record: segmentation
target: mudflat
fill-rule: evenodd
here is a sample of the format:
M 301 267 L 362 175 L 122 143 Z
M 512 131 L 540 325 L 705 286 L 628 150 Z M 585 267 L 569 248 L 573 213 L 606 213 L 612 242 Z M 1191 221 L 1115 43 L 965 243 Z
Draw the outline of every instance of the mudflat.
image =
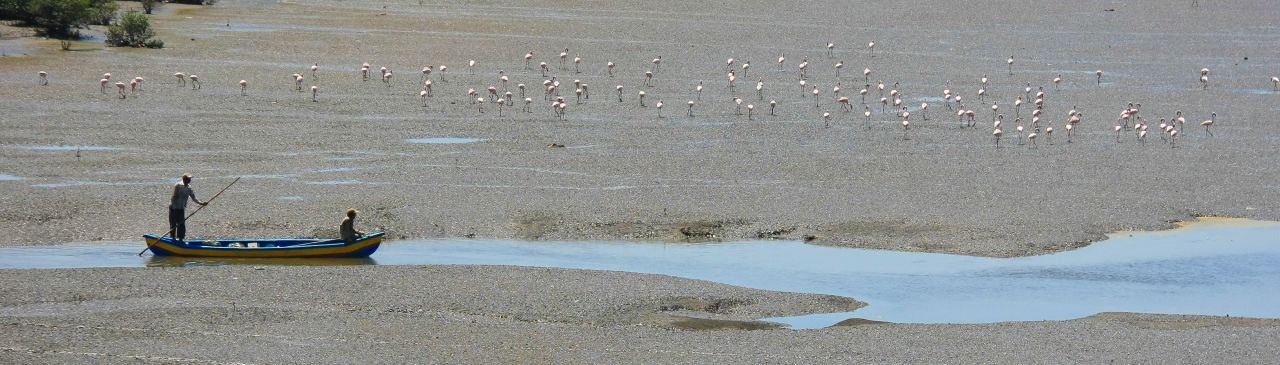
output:
M 1077 247 L 1118 229 L 1160 229 L 1201 214 L 1279 220 L 1274 116 L 1280 97 L 1268 78 L 1280 71 L 1280 53 L 1272 45 L 1279 34 L 1264 15 L 1277 11 L 1275 2 L 1247 1 L 1197 7 L 1154 0 L 1114 4 L 1082 2 L 836 4 L 820 2 L 707 4 L 702 2 L 467 4 L 230 1 L 211 7 L 167 6 L 153 18 L 165 50 L 103 48 L 99 42 L 78 43 L 65 53 L 51 40 L 3 39 L 22 53 L 5 56 L 1 67 L 0 172 L 18 178 L 0 182 L 0 245 L 135 239 L 143 232 L 162 231 L 170 186 L 184 172 L 194 173 L 197 196 L 207 198 L 236 176 L 245 178 L 190 225 L 196 236 L 332 235 L 346 207 L 360 208 L 365 225 L 385 229 L 392 238 L 457 237 L 690 241 L 810 237 L 819 244 L 994 256 L 1038 254 Z M 1143 144 L 1134 131 L 1112 132 L 1127 103 L 1137 103 L 1151 131 Z M 1046 93 L 1038 141 L 1030 143 L 1032 100 L 1013 106 L 1027 84 Z M 906 136 L 892 104 L 882 112 L 878 80 L 910 107 L 911 130 Z M 112 86 L 100 93 L 98 81 L 108 71 L 117 80 L 145 79 L 139 94 L 122 100 Z M 942 99 L 944 88 L 961 97 L 965 109 L 976 110 L 976 128 L 965 127 Z M 568 105 L 563 120 L 552 113 L 541 84 L 554 76 Z M 1177 111 L 1187 120 L 1173 149 L 1155 126 Z M 513 106 L 473 105 L 469 88 L 487 100 L 489 86 L 518 100 Z M 994 147 L 992 102 L 1004 113 L 1002 146 Z M 425 144 L 406 140 L 435 137 L 478 138 L 473 143 Z M 1068 141 L 1064 124 L 1071 109 L 1085 114 Z M 179 85 L 175 72 L 200 75 L 201 89 Z M 431 98 L 420 99 L 426 65 L 433 66 Z M 842 112 L 832 89 L 838 84 L 855 109 Z M 800 93 L 798 65 L 807 58 L 806 91 Z M 868 122 L 858 92 L 869 79 Z M 590 99 L 576 100 L 574 80 L 585 82 Z M 644 86 L 644 73 L 662 56 L 650 86 Z M 730 90 L 726 70 L 730 57 L 738 80 Z M 1211 136 L 1198 123 L 1218 114 Z M 38 70 L 50 72 L 50 86 L 37 86 Z M 1198 81 L 1200 68 L 1211 69 L 1207 90 Z M 361 82 L 359 66 L 370 62 L 370 80 Z M 295 90 L 294 73 L 305 76 L 301 92 Z M 380 68 L 393 72 L 389 83 L 381 82 Z M 1019 145 L 1016 117 L 1026 129 Z M 525 113 L 522 95 L 534 100 Z

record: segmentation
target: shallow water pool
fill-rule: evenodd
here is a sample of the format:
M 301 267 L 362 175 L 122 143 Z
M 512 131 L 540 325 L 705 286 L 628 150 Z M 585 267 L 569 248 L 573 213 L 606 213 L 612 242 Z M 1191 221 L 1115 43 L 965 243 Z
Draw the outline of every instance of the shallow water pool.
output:
M 972 323 L 1075 319 L 1103 312 L 1135 312 L 1280 318 L 1280 238 L 1280 223 L 1218 220 L 1169 231 L 1115 234 L 1112 238 L 1081 249 L 1048 255 L 1009 259 L 827 247 L 789 241 L 769 241 L 705 244 L 672 244 L 605 242 L 533 242 L 478 240 L 429 240 L 388 242 L 370 259 L 325 261 L 293 260 L 275 261 L 137 257 L 142 243 L 94 244 L 0 248 L 0 268 L 56 268 L 60 267 L 321 264 L 377 264 L 381 265 L 470 264 L 536 266 L 662 274 L 768 290 L 839 295 L 867 302 L 868 306 L 853 312 L 764 319 L 784 323 L 798 329 L 826 327 L 849 317 L 903 323 Z

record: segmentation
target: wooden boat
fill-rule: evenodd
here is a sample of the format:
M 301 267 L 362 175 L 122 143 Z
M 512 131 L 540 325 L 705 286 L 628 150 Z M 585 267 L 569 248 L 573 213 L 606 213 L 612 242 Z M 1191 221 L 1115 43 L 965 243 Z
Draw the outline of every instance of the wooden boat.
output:
M 382 241 L 384 233 L 377 232 L 365 235 L 350 243 L 335 239 L 237 239 L 215 240 L 196 240 L 178 241 L 169 236 L 159 237 L 149 234 L 143 236 L 149 248 L 157 256 L 219 257 L 238 258 L 322 258 L 345 257 L 367 257 L 375 252 Z

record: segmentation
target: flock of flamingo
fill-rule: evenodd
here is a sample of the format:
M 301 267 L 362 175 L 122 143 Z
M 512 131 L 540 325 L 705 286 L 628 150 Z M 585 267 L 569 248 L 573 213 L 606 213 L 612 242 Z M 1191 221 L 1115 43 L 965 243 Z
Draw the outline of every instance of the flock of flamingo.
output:
M 991 79 L 984 75 L 977 80 L 976 103 L 953 91 L 948 80 L 940 94 L 944 107 L 956 116 L 961 128 L 976 128 L 978 109 L 991 109 L 990 133 L 997 149 L 1005 133 L 1006 119 L 997 101 L 986 102 Z M 1043 86 L 1035 87 L 1029 82 L 1012 102 L 1014 115 L 1012 123 L 1020 145 L 1029 144 L 1034 147 L 1040 137 L 1052 145 L 1053 123 L 1042 119 L 1047 94 Z M 857 90 L 867 129 L 871 129 L 873 110 L 866 97 L 872 94 L 872 103 L 879 102 L 879 114 L 891 114 L 901 119 L 902 140 L 910 140 L 912 110 L 902 101 L 906 98 L 897 81 L 888 87 L 883 80 L 871 83 L 872 69 L 863 68 L 863 84 Z M 499 69 L 495 83 L 483 88 L 485 95 L 473 87 L 467 90 L 465 96 L 478 113 L 485 113 L 485 106 L 492 104 L 501 117 L 504 107 L 513 107 L 517 100 L 523 100 L 522 112 L 532 113 L 533 98 L 528 95 L 526 83 L 515 83 L 518 96 L 509 89 L 511 75 Z M 537 72 L 543 77 L 541 98 L 555 117 L 564 121 L 570 102 L 561 92 L 561 82 L 546 61 L 538 62 L 534 51 L 528 51 L 523 56 L 525 74 Z M 744 100 L 737 87 L 738 79 L 748 77 L 751 62 L 728 58 L 724 65 L 725 85 L 737 116 L 745 109 L 747 121 L 756 120 L 755 104 Z M 1130 103 L 1121 109 L 1112 129 L 1118 144 L 1127 132 L 1140 143 L 1146 143 L 1150 126 L 1140 104 Z M 811 97 L 827 128 L 834 115 L 822 109 L 822 92 L 811 73 L 811 61 L 804 56 L 797 65 L 795 80 L 801 99 Z M 846 63 L 835 59 L 835 42 L 826 42 L 825 49 L 835 71 L 830 100 L 842 112 L 852 112 L 855 108 L 843 87 L 842 72 Z M 421 69 L 419 96 L 423 107 L 434 97 L 433 86 L 438 82 L 447 82 L 448 67 L 428 65 Z M 1182 112 L 1176 110 L 1173 117 L 1161 118 L 1156 126 L 1162 140 L 1175 148 L 1186 122 Z M 636 96 L 640 107 L 647 107 L 645 90 L 656 85 L 655 76 L 661 72 L 663 59 L 658 55 L 650 61 Z M 570 49 L 566 48 L 558 54 L 558 71 L 581 74 L 583 60 L 580 55 L 570 56 Z M 141 93 L 145 78 L 136 76 L 127 84 L 121 81 L 114 83 L 121 100 Z M 1068 113 L 1063 126 L 1068 144 L 1085 115 L 1073 107 Z M 575 105 L 590 101 L 590 86 L 578 78 L 572 83 Z M 706 87 L 702 80 L 691 86 L 694 95 L 686 104 L 686 116 L 692 117 Z M 197 74 L 173 73 L 179 87 L 190 86 L 193 91 L 203 87 Z M 757 101 L 765 104 L 766 78 L 759 78 L 753 87 Z M 379 67 L 380 79 L 389 90 L 392 86 L 393 72 L 386 67 Z M 294 91 L 304 91 L 305 75 L 291 74 Z M 1202 89 L 1209 88 L 1210 71 L 1207 67 L 1200 70 L 1199 82 Z M 1211 137 L 1217 113 L 1211 113 L 1210 118 L 1199 123 Z M 99 81 L 101 93 L 106 93 L 112 82 L 112 75 L 106 72 Z M 776 58 L 777 73 L 785 75 L 787 58 L 782 53 Z M 369 81 L 371 65 L 366 62 L 360 68 L 361 81 Z M 605 77 L 615 78 L 616 63 L 608 61 L 605 65 Z M 619 83 L 615 87 L 618 104 L 624 102 L 625 86 Z M 310 67 L 311 80 L 318 82 L 320 65 L 314 62 Z M 319 102 L 319 84 L 309 86 L 312 102 Z M 928 102 L 922 102 L 917 109 L 922 120 L 927 120 Z M 38 71 L 38 85 L 49 85 L 48 72 Z M 1015 60 L 1012 55 L 1005 61 L 1009 75 L 1013 77 Z M 770 115 L 776 115 L 778 100 L 767 100 Z M 653 104 L 660 120 L 665 102 L 660 99 Z M 248 95 L 248 81 L 238 81 L 242 97 Z M 467 73 L 475 76 L 476 60 L 468 60 Z M 866 53 L 873 58 L 876 45 L 874 41 L 867 44 Z M 1063 79 L 1060 74 L 1052 80 L 1055 91 L 1060 88 Z M 1280 76 L 1270 78 L 1274 90 L 1280 91 Z M 1104 72 L 1098 69 L 1095 73 L 1097 84 L 1101 85 Z M 1025 119 L 1020 112 L 1026 104 L 1031 110 Z

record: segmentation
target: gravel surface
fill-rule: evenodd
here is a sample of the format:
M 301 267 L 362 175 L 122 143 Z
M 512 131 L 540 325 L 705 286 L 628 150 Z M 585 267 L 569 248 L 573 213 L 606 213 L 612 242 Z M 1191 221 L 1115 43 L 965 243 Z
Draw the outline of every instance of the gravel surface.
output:
M 22 39 L 32 55 L 5 58 L 1 66 L 0 171 L 23 179 L 0 182 L 0 245 L 131 239 L 163 229 L 169 186 L 183 172 L 194 173 L 197 195 L 206 199 L 236 176 L 246 177 L 190 224 L 196 236 L 332 235 L 346 207 L 362 208 L 364 225 L 386 229 L 392 238 L 475 237 L 532 239 L 723 240 L 814 237 L 816 243 L 1005 257 L 1072 249 L 1120 229 L 1156 229 L 1203 214 L 1278 220 L 1275 113 L 1280 100 L 1268 78 L 1280 72 L 1280 56 L 1270 18 L 1280 7 L 1272 1 L 1244 1 L 1195 7 L 1161 1 L 1112 2 L 1022 2 L 847 4 L 804 2 L 782 7 L 767 1 L 709 5 L 701 2 L 470 4 L 228 1 L 209 8 L 170 6 L 153 18 L 166 50 L 103 49 L 96 43 L 76 44 L 74 52 L 58 52 L 54 41 Z M 895 82 L 912 107 L 928 99 L 928 113 L 913 110 L 910 140 L 903 140 L 899 117 L 874 105 L 870 130 L 860 112 L 841 112 L 832 95 L 836 61 L 847 62 L 839 81 L 856 105 L 864 67 L 891 89 Z M 1142 115 L 1153 125 L 1180 109 L 1190 121 L 1175 149 L 1153 132 L 1144 146 L 1128 132 L 1119 144 L 1110 129 L 1128 102 L 1142 103 Z M 1028 82 L 1047 91 L 1044 122 L 1059 134 L 1019 147 L 1014 127 L 1013 100 Z M 478 113 L 464 92 L 493 86 L 519 94 L 515 83 L 527 84 L 534 112 L 523 114 L 521 105 Z M 569 102 L 565 121 L 555 118 L 542 98 L 540 71 L 524 69 L 523 55 L 530 50 L 554 71 Z M 939 99 L 947 83 L 977 114 L 978 128 L 962 128 Z M 124 81 L 144 76 L 143 95 L 122 100 L 112 91 L 99 94 L 97 81 L 105 71 Z M 809 81 L 822 91 L 820 107 L 799 94 L 797 65 L 807 56 Z M 449 65 L 448 73 L 433 72 L 433 96 L 424 108 L 418 96 L 423 65 Z M 732 92 L 726 87 L 726 58 L 753 63 Z M 1002 148 L 991 138 L 992 100 L 1006 116 Z M 404 140 L 423 137 L 471 137 L 485 140 L 466 144 L 412 144 Z M 1069 144 L 1062 124 L 1072 107 L 1086 114 Z M 31 147 L 50 145 L 116 147 L 124 150 L 43 151 Z M 203 87 L 194 91 L 177 84 L 173 72 L 200 75 Z M 734 112 L 733 94 L 756 106 L 753 122 Z M 643 73 L 659 54 L 664 60 L 652 87 L 644 87 Z M 293 73 L 305 74 L 304 90 L 319 87 L 319 103 L 294 89 Z M 572 79 L 590 84 L 591 100 L 575 102 Z M 685 112 L 699 80 L 706 86 L 691 118 Z M 976 103 L 980 76 L 990 78 L 984 105 Z M 1218 112 L 1212 138 L 1197 123 Z M 394 71 L 390 89 L 377 78 L 381 66 Z M 51 86 L 36 86 L 37 70 L 50 71 Z M 1200 89 L 1200 68 L 1211 68 L 1209 89 Z M 361 82 L 360 63 L 372 63 L 372 80 Z M 557 54 L 568 46 L 570 66 L 561 71 Z M 753 92 L 756 80 L 765 81 L 764 102 Z M 822 112 L 833 113 L 832 128 L 823 128 Z M 624 102 L 617 102 L 614 85 L 625 85 Z M 615 77 L 607 77 L 604 62 L 616 62 Z M 777 115 L 769 115 L 766 100 L 778 100 Z M 573 57 L 582 56 L 581 74 L 573 74 Z M 1017 59 L 1010 77 L 1005 61 L 1010 53 Z M 512 80 L 504 88 L 497 78 L 500 69 Z M 248 96 L 240 96 L 240 79 L 249 81 Z M 833 57 L 826 56 L 826 41 L 836 42 Z M 646 108 L 637 103 L 640 89 L 647 92 Z M 319 62 L 318 80 L 310 76 L 311 63 Z M 785 52 L 785 73 L 774 61 Z M 1100 86 L 1092 72 L 1106 70 Z M 666 103 L 660 120 L 654 103 Z
M 11 363 L 751 363 L 912 362 L 1019 363 L 1068 362 L 1269 362 L 1279 355 L 1273 344 L 1280 340 L 1280 321 L 1213 317 L 1107 314 L 1074 321 L 952 325 L 876 324 L 803 331 L 781 329 L 741 330 L 753 317 L 853 309 L 861 303 L 840 297 L 767 292 L 663 276 L 588 271 L 490 266 L 379 267 L 230 267 L 147 269 L 2 270 L 0 280 L 6 290 L 0 293 L 0 362 Z M 680 325 L 685 317 L 710 318 L 693 327 Z

